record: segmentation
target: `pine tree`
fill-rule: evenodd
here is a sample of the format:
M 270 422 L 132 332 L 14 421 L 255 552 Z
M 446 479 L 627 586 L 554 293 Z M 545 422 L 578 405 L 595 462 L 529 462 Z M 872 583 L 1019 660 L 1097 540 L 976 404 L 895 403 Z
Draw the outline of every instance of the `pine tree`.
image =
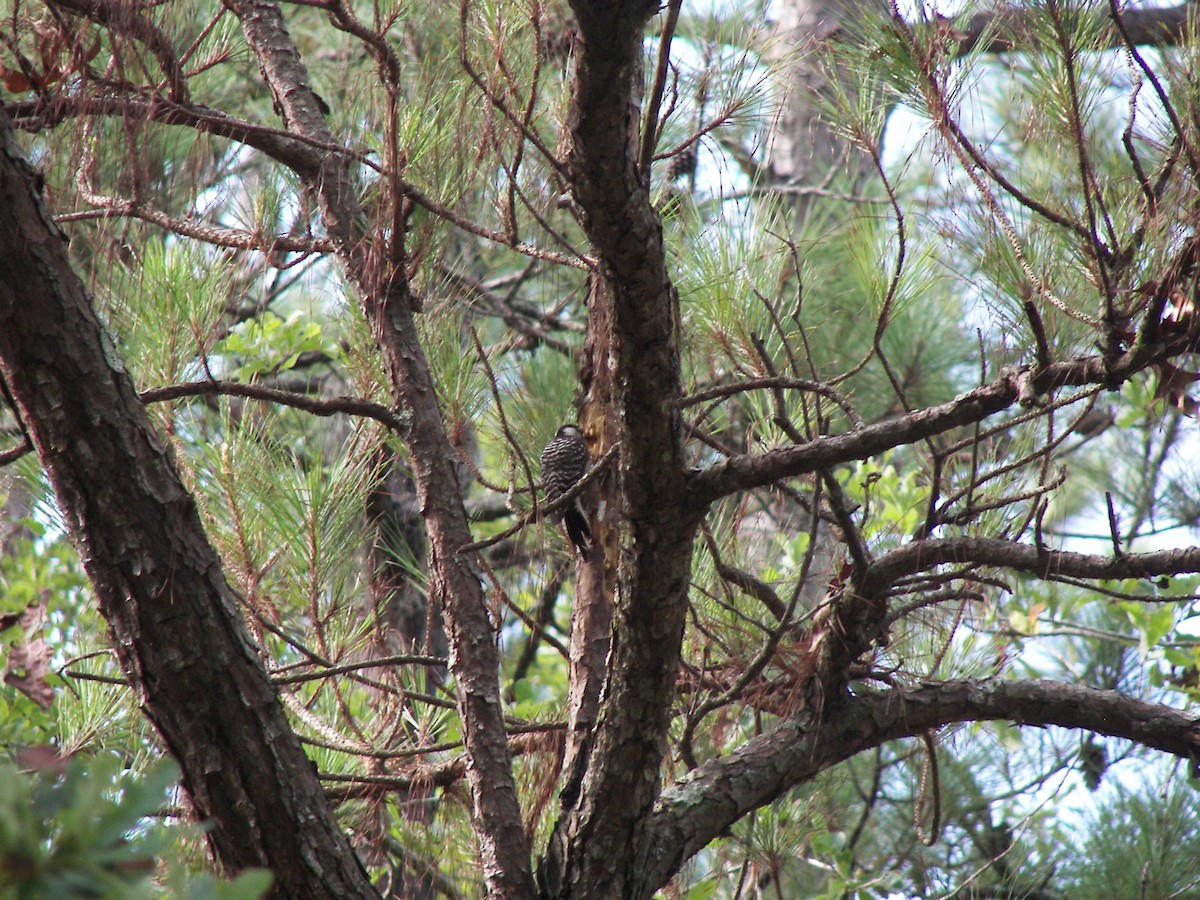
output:
M 17 3 L 1 25 L 0 338 L 7 529 L 1 534 L 7 662 L 0 741 L 25 759 L 30 796 L 58 777 L 59 757 L 117 753 L 129 773 L 79 785 L 151 785 L 124 808 L 78 798 L 75 807 L 140 821 L 161 797 L 167 821 L 204 821 L 206 848 L 225 874 L 270 869 L 273 896 L 651 897 L 656 891 L 734 896 L 1094 896 L 1090 871 L 1134 873 L 1146 897 L 1188 890 L 1186 775 L 1198 750 L 1187 703 L 1200 665 L 1190 624 L 1200 560 L 1194 537 L 1200 490 L 1187 464 L 1196 404 L 1195 42 L 1181 12 L 1034 3 L 1003 16 L 906 17 L 873 4 L 793 3 L 769 36 L 766 11 L 463 3 L 459 9 L 196 0 L 185 7 L 55 1 L 46 7 Z M 584 433 L 591 465 L 578 489 L 593 540 L 573 548 L 541 491 L 538 455 L 565 422 Z M 1148 834 L 1119 856 L 1102 826 L 1108 813 Z M 153 850 L 205 867 L 195 830 Z M 32 827 L 15 813 L 0 824 L 0 861 Z M 181 794 L 162 798 L 162 756 L 179 765 Z M 1054 796 L 1094 805 L 1095 817 L 1048 806 Z M 81 857 L 86 868 L 111 848 L 99 836 Z M 226 888 L 241 897 L 263 888 L 253 877 Z

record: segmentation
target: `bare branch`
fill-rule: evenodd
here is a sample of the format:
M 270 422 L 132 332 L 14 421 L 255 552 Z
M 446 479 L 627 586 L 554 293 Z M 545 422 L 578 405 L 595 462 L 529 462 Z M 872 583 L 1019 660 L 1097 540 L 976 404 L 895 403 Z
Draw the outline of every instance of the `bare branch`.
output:
M 1200 572 L 1200 546 L 1114 556 L 1094 555 L 1054 550 L 1000 539 L 965 537 L 949 539 L 914 541 L 875 560 L 868 569 L 861 586 L 864 593 L 876 597 L 900 578 L 948 564 L 966 564 L 988 566 L 1024 572 L 1046 579 L 1066 578 L 1108 580 L 1135 579 Z
M 31 101 L 6 104 L 6 110 L 17 128 L 33 131 L 55 126 L 70 118 L 98 115 L 124 117 L 192 128 L 197 131 L 225 137 L 260 151 L 304 176 L 317 173 L 324 157 L 331 153 L 341 155 L 379 171 L 379 165 L 371 161 L 366 153 L 352 151 L 333 141 L 328 132 L 323 139 L 314 139 L 288 131 L 260 125 L 231 116 L 221 111 L 197 105 L 184 106 L 157 99 L 152 100 L 124 97 L 73 96 L 59 92 L 49 102 Z
M 1127 740 L 1192 761 L 1200 750 L 1196 715 L 1164 705 L 1143 702 L 1115 692 L 1045 680 L 1007 681 L 989 680 L 931 683 L 879 693 L 862 690 L 826 707 L 816 723 L 806 710 L 724 756 L 705 763 L 664 792 L 646 826 L 648 841 L 640 872 L 640 895 L 648 896 L 665 883 L 682 864 L 742 816 L 780 796 L 786 790 L 863 751 L 891 741 L 959 722 L 1005 720 L 1021 725 L 1075 727 Z
M 204 381 L 166 386 L 146 390 L 138 394 L 144 403 L 164 402 L 185 397 L 219 395 L 238 396 L 296 408 L 320 416 L 343 414 L 370 418 L 380 422 L 402 437 L 407 431 L 407 423 L 403 416 L 386 407 L 368 400 L 344 396 L 335 398 L 321 399 L 293 392 L 259 385 L 222 381 Z
M 1082 357 L 1033 371 L 1030 367 L 1005 370 L 999 378 L 943 404 L 923 409 L 839 435 L 817 438 L 804 444 L 776 449 L 764 453 L 735 456 L 691 474 L 687 485 L 692 504 L 702 509 L 721 497 L 740 490 L 767 485 L 779 479 L 798 476 L 848 461 L 861 459 L 959 427 L 977 423 L 1011 406 L 1042 396 L 1058 387 L 1094 384 L 1113 389 L 1156 361 L 1187 350 L 1186 340 L 1152 346 L 1148 340 L 1134 346 L 1111 362 L 1099 356 Z

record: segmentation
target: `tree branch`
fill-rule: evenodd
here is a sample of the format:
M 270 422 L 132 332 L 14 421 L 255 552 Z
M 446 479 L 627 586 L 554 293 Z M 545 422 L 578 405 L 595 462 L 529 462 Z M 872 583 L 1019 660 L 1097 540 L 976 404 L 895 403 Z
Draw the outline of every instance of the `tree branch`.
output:
M 213 380 L 164 386 L 143 391 L 138 395 L 145 404 L 189 397 L 217 395 L 237 396 L 295 408 L 320 416 L 344 414 L 374 419 L 387 427 L 398 435 L 403 436 L 407 429 L 407 423 L 403 416 L 380 404 L 364 399 L 346 396 L 331 398 L 317 398 L 294 392 L 253 384 Z
M 299 135 L 236 118 L 221 111 L 194 104 L 186 105 L 127 97 L 85 96 L 58 93 L 48 103 L 40 100 L 5 104 L 15 127 L 30 131 L 55 126 L 70 118 L 89 116 L 110 116 L 188 127 L 200 132 L 221 136 L 253 148 L 302 175 L 318 173 L 323 157 L 330 153 L 344 155 L 370 167 L 378 169 L 363 153 L 356 153 L 334 142 L 330 133 L 327 140 L 314 141 Z
M 764 486 L 783 478 L 792 478 L 849 461 L 864 459 L 896 447 L 907 445 L 962 426 L 975 424 L 1016 404 L 1036 405 L 1040 398 L 1064 386 L 1101 385 L 1112 390 L 1155 363 L 1192 350 L 1186 338 L 1166 343 L 1140 340 L 1149 325 L 1147 321 L 1139 330 L 1139 342 L 1111 362 L 1099 356 L 1085 356 L 1043 367 L 1008 368 L 996 379 L 945 403 L 850 431 L 761 453 L 736 455 L 706 468 L 691 473 L 687 483 L 691 512 L 696 515 L 720 498 L 736 492 Z
M 954 723 L 1005 720 L 1021 725 L 1074 727 L 1123 739 L 1193 761 L 1200 749 L 1196 715 L 1161 704 L 1146 703 L 1116 692 L 1044 680 L 1010 681 L 983 680 L 933 683 L 878 693 L 864 692 L 825 707 L 818 723 L 805 711 L 779 724 L 773 731 L 697 768 L 663 794 L 647 824 L 645 856 L 637 862 L 641 874 L 638 895 L 646 896 L 666 883 L 684 862 L 745 814 L 778 798 L 782 793 L 864 750 Z
M 1046 580 L 1062 577 L 1105 580 L 1114 579 L 1148 578 L 1166 575 L 1200 572 L 1200 547 L 1181 548 L 1117 556 L 1094 555 L 1048 549 L 999 539 L 967 537 L 947 539 L 914 541 L 875 560 L 868 569 L 862 584 L 862 592 L 876 598 L 899 578 L 948 564 L 983 565 L 1030 573 Z

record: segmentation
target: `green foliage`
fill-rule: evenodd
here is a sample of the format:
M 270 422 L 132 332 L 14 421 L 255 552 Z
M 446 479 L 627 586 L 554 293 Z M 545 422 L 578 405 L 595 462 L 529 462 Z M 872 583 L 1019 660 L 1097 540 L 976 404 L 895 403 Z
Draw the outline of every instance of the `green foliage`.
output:
M 138 256 L 126 265 L 113 265 L 111 282 L 105 285 L 101 294 L 118 354 L 131 366 L 138 383 L 156 386 L 179 382 L 195 375 L 197 356 L 204 357 L 213 350 L 215 333 L 225 305 L 232 301 L 235 288 L 234 273 L 228 265 L 192 245 L 169 244 L 160 240 L 149 240 L 138 247 Z
M 286 320 L 269 311 L 261 316 L 238 325 L 230 333 L 215 349 L 216 354 L 229 354 L 233 372 L 239 379 L 250 380 L 265 374 L 279 374 L 293 368 L 304 352 L 321 352 L 336 356 L 338 348 L 323 339 L 320 323 L 298 311 L 291 313 Z
M 252 900 L 263 896 L 272 880 L 268 872 L 248 871 L 229 883 L 204 875 L 190 875 L 178 863 L 162 861 L 174 854 L 175 831 L 155 821 L 177 779 L 176 767 L 164 759 L 141 776 L 123 771 L 119 758 L 111 754 L 75 757 L 62 765 L 48 764 L 32 772 L 23 772 L 10 762 L 0 762 L 0 779 L 7 787 L 0 794 L 0 897 L 4 900 L 35 900 L 49 897 L 126 899 L 164 897 L 198 900 Z
M 1200 814 L 1197 810 L 1196 789 L 1176 778 L 1157 785 L 1147 784 L 1133 791 L 1124 786 L 1108 802 L 1087 813 L 1075 831 L 1075 852 L 1062 852 L 1064 895 L 1069 900 L 1085 900 L 1099 896 L 1153 900 L 1195 896 L 1200 884 L 1193 861 L 1200 852 Z
M 0 690 L 0 738 L 0 748 L 7 748 L 15 746 L 40 744 L 50 739 L 55 733 L 55 718 L 52 712 L 35 702 L 30 697 L 5 684 Z
M 894 463 L 892 454 L 883 454 L 873 459 L 859 463 L 853 471 L 847 472 L 843 484 L 849 497 L 862 506 L 863 534 L 881 550 L 907 540 L 924 520 L 927 492 L 917 481 L 917 473 L 910 468 L 901 471 Z

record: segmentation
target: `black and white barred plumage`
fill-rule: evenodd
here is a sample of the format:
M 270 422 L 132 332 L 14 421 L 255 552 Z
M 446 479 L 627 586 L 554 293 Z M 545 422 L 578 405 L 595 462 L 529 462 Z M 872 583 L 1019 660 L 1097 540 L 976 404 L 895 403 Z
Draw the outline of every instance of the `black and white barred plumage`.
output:
M 541 454 L 541 473 L 546 502 L 552 503 L 572 488 L 586 473 L 588 465 L 588 455 L 581 430 L 575 425 L 568 424 L 562 426 Z M 570 504 L 557 514 L 565 526 L 569 539 L 576 548 L 584 551 L 590 546 L 591 529 L 578 497 Z

